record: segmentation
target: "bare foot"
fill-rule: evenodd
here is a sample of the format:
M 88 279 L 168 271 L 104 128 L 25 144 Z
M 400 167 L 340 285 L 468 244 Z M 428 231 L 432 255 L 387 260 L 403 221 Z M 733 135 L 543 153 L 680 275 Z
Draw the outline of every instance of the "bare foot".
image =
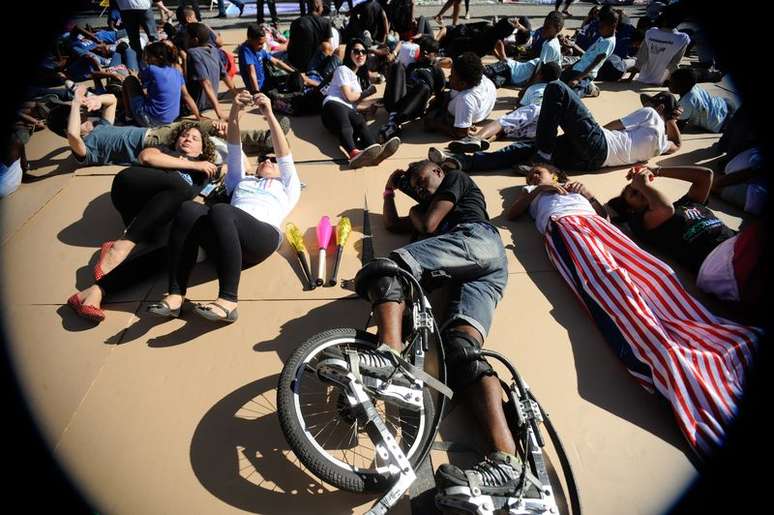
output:
M 101 304 L 103 293 L 100 287 L 95 284 L 77 293 L 78 298 L 83 305 L 90 306 L 97 308 L 101 308 Z
M 104 275 L 108 273 L 122 262 L 123 262 L 135 246 L 135 243 L 128 240 L 116 240 L 101 262 L 101 268 Z

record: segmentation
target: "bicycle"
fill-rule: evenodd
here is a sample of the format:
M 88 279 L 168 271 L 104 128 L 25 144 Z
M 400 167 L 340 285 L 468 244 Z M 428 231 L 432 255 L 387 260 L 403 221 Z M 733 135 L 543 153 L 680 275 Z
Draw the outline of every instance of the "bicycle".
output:
M 415 470 L 429 454 L 452 391 L 445 385 L 443 343 L 430 303 L 420 282 L 390 259 L 378 258 L 366 265 L 355 279 L 356 290 L 364 297 L 359 287 L 369 278 L 379 274 L 391 274 L 402 278 L 408 288 L 406 316 L 403 333 L 407 343 L 400 357 L 377 347 L 376 335 L 354 328 L 332 329 L 313 336 L 296 350 L 283 368 L 278 385 L 277 404 L 282 431 L 290 446 L 303 465 L 323 481 L 341 489 L 357 493 L 384 493 L 367 513 L 384 514 L 401 498 L 416 478 Z M 510 386 L 501 380 L 507 399 L 505 406 L 512 432 L 519 443 L 522 466 L 520 492 L 515 496 L 494 498 L 463 486 L 448 488 L 436 495 L 436 505 L 441 509 L 485 515 L 501 512 L 528 515 L 559 512 L 543 451 L 544 443 L 539 424 L 545 423 L 559 458 L 566 480 L 574 514 L 580 514 L 580 503 L 572 470 L 558 435 L 546 414 L 509 360 L 497 352 L 483 349 L 479 353 L 503 364 L 513 377 Z M 449 278 L 443 271 L 433 271 L 427 282 L 432 286 Z M 528 489 L 537 496 L 527 497 L 528 485 L 536 487 Z M 385 367 L 386 359 L 392 359 L 391 366 Z

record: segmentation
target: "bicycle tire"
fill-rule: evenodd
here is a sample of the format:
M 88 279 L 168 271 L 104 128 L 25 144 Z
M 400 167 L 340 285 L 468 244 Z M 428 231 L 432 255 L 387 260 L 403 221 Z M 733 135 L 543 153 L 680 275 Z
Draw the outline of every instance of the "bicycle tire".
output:
M 299 369 L 318 352 L 326 347 L 343 343 L 363 346 L 372 349 L 377 347 L 376 336 L 365 331 L 349 328 L 338 328 L 329 330 L 313 336 L 298 348 L 286 363 L 280 376 L 277 392 L 277 407 L 281 428 L 289 445 L 302 464 L 321 480 L 338 488 L 356 493 L 370 493 L 387 491 L 394 478 L 385 478 L 381 474 L 358 471 L 339 465 L 317 444 L 313 443 L 304 428 L 304 421 L 299 419 L 300 415 L 296 408 L 296 381 Z M 416 468 L 425 456 L 436 431 L 435 405 L 427 386 L 423 390 L 423 401 L 425 412 L 421 434 L 412 445 L 413 452 L 408 457 L 412 467 Z

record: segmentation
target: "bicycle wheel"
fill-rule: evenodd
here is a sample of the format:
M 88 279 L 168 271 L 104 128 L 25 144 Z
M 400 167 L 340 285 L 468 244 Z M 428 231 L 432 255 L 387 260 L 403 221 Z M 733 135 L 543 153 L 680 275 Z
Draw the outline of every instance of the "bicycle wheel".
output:
M 377 347 L 376 335 L 354 329 L 342 328 L 327 331 L 314 336 L 297 349 L 284 366 L 278 385 L 277 404 L 281 427 L 290 446 L 301 462 L 320 479 L 338 488 L 357 493 L 382 491 L 388 488 L 392 480 L 376 470 L 386 464 L 376 456 L 373 443 L 356 418 L 352 416 L 341 388 L 321 380 L 316 373 L 316 366 L 325 350 L 337 345 L 339 350 L 371 351 Z M 412 465 L 416 467 L 425 454 L 435 433 L 435 414 L 433 398 L 426 386 L 423 390 L 423 411 L 410 411 L 372 396 L 372 402 Z

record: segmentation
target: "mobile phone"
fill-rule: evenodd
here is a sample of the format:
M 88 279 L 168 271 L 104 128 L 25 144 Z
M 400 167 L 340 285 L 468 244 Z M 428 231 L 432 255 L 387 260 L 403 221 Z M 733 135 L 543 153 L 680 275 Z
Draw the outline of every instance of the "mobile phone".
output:
M 199 194 L 201 197 L 206 198 L 214 191 L 217 186 L 217 184 L 216 183 L 208 182 L 202 189 Z

